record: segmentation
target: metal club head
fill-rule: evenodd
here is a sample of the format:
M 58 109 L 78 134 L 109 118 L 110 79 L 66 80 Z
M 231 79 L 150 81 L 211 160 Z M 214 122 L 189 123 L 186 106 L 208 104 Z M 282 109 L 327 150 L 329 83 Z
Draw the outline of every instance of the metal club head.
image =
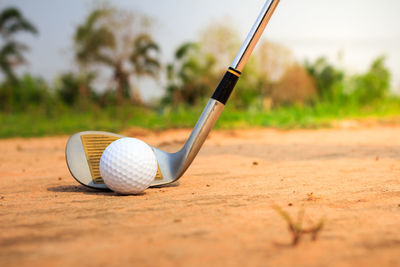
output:
M 97 131 L 87 131 L 85 132 L 80 132 L 72 135 L 68 141 L 66 148 L 66 159 L 68 167 L 73 177 L 82 184 L 89 187 L 99 189 L 108 189 L 101 176 L 99 168 L 101 155 L 109 144 L 116 140 L 124 137 L 124 136 L 112 133 Z M 159 183 L 166 184 L 170 181 L 163 180 L 159 167 L 158 168 L 157 174 L 152 185 Z
M 80 183 L 86 186 L 97 189 L 108 189 L 101 177 L 99 168 L 101 155 L 109 144 L 118 139 L 126 137 L 118 134 L 96 131 L 86 131 L 77 133 L 71 136 L 66 145 L 66 159 L 68 167 L 73 177 Z M 169 184 L 179 179 L 189 166 L 197 154 L 223 109 L 224 105 L 216 100 L 211 99 L 204 110 L 185 145 L 177 153 L 168 153 L 154 147 L 152 147 L 157 159 L 158 169 L 156 176 L 150 186 L 160 186 Z

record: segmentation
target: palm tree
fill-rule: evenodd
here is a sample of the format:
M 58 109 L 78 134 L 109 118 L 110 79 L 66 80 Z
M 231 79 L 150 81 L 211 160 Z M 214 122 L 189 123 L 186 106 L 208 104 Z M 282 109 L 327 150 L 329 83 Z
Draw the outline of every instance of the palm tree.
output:
M 38 32 L 34 25 L 24 17 L 20 11 L 16 8 L 11 7 L 4 10 L 0 12 L 0 37 L 3 44 L 0 48 L 0 69 L 3 73 L 8 81 L 15 82 L 17 79 L 14 70 L 15 67 L 22 64 L 26 62 L 25 58 L 23 54 L 29 48 L 24 44 L 18 41 L 14 38 L 16 34 L 23 31 L 34 34 L 37 34 Z
M 212 88 L 215 84 L 217 75 L 214 71 L 214 67 L 216 63 L 215 57 L 210 54 L 204 54 L 201 50 L 199 44 L 195 43 L 185 43 L 176 49 L 174 61 L 167 66 L 168 82 L 166 95 L 162 102 L 165 104 L 183 104 L 196 105 L 201 98 L 206 96 L 210 93 Z
M 158 77 L 159 71 L 161 69 L 161 65 L 158 59 L 153 53 L 159 53 L 160 49 L 158 45 L 154 42 L 150 35 L 144 33 L 137 36 L 134 41 L 133 46 L 133 51 L 129 59 L 131 64 L 133 68 L 133 75 L 138 78 L 143 77 Z M 136 100 L 141 102 L 140 95 L 137 95 L 138 92 L 136 90 Z
M 131 76 L 138 78 L 146 76 L 156 77 L 161 66 L 158 59 L 158 55 L 160 50 L 149 34 L 140 32 L 136 34 L 134 29 L 137 24 L 134 16 L 128 12 L 109 7 L 102 7 L 91 12 L 85 22 L 78 27 L 75 35 L 76 53 L 76 57 L 80 65 L 86 67 L 102 66 L 111 69 L 112 73 L 112 79 L 115 83 L 116 87 L 116 97 L 118 103 L 122 103 L 124 99 L 128 98 L 135 94 L 130 84 Z M 135 95 L 140 95 L 137 91 Z
M 95 10 L 89 15 L 84 24 L 78 26 L 74 38 L 76 49 L 75 58 L 78 64 L 80 74 L 78 81 L 79 103 L 81 108 L 85 108 L 87 104 L 89 93 L 90 95 L 89 88 L 90 83 L 93 79 L 93 72 L 89 71 L 90 65 L 99 61 L 103 61 L 100 50 L 108 47 L 112 48 L 115 47 L 115 40 L 111 31 L 104 26 L 96 27 L 97 21 L 103 16 L 107 15 L 107 10 Z

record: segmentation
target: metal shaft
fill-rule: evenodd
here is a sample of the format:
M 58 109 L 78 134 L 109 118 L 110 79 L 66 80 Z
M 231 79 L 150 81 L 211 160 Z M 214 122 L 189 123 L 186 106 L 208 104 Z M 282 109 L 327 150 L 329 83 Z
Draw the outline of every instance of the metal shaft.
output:
M 280 0 L 267 0 L 261 12 L 251 30 L 239 51 L 232 64 L 231 67 L 239 71 L 242 71 L 249 57 L 254 49 L 264 30 L 276 8 Z

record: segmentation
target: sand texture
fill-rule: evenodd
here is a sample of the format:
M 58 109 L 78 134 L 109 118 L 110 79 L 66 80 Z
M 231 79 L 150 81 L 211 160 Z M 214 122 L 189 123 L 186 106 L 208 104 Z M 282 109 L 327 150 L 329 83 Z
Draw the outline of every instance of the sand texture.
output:
M 178 185 L 162 188 L 153 188 L 138 196 L 121 196 L 111 192 L 94 191 L 78 184 L 69 173 L 64 159 L 64 148 L 68 137 L 59 137 L 0 140 L 0 266 L 295 266 L 400 266 L 400 126 L 374 126 L 339 129 L 279 131 L 267 129 L 224 131 L 214 131 Z M 273 208 L 275 204 L 295 219 L 299 211 L 305 210 L 303 228 L 309 228 L 323 217 L 325 225 L 316 241 L 311 241 L 310 235 L 304 235 L 297 246 L 291 246 L 292 237 L 283 218 Z M 173 130 L 157 133 L 133 130 L 126 133 L 137 137 L 157 147 L 170 151 L 178 149 L 189 135 L 189 130 Z

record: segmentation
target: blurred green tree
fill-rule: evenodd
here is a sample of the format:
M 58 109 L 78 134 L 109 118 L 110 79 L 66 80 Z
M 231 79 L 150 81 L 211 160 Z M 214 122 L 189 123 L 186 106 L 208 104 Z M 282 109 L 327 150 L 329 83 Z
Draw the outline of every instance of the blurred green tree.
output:
M 78 105 L 82 108 L 86 108 L 86 105 L 94 98 L 95 94 L 91 84 L 96 77 L 96 74 L 92 72 L 80 74 L 77 74 L 72 72 L 68 72 L 61 75 L 56 83 L 56 91 L 59 97 L 63 102 L 69 106 L 74 106 Z M 86 101 L 82 102 L 82 86 L 84 89 L 84 97 Z
M 364 104 L 379 100 L 387 96 L 389 92 L 390 88 L 390 80 L 391 76 L 389 71 L 385 65 L 385 57 L 381 56 L 374 60 L 371 65 L 369 69 L 365 74 L 357 75 L 353 78 L 353 84 L 354 88 L 353 91 L 360 103 Z
M 14 70 L 16 66 L 18 66 L 27 62 L 23 54 L 28 50 L 28 46 L 21 42 L 16 40 L 15 37 L 18 33 L 23 32 L 27 32 L 33 34 L 37 34 L 38 32 L 34 25 L 30 21 L 26 19 L 20 11 L 17 8 L 11 7 L 0 11 L 0 37 L 1 41 L 0 50 L 0 69 L 3 74 L 8 81 L 13 82 L 17 82 L 17 77 Z
M 215 58 L 211 55 L 204 55 L 201 53 L 199 44 L 195 43 L 185 43 L 176 50 L 173 63 L 169 64 L 167 67 L 167 74 L 168 82 L 166 94 L 162 101 L 163 104 L 170 104 L 177 105 L 181 104 L 196 105 L 201 98 L 206 96 L 211 91 L 211 87 L 210 85 L 214 75 L 212 72 L 213 67 L 215 63 Z
M 387 96 L 390 90 L 390 73 L 385 64 L 385 57 L 381 56 L 374 60 L 366 73 L 346 76 L 344 72 L 331 64 L 324 58 L 319 58 L 313 63 L 306 62 L 305 67 L 310 75 L 314 78 L 320 99 L 336 103 L 342 105 L 348 104 L 357 105 L 364 105 L 383 98 Z
M 240 46 L 238 35 L 233 27 L 225 22 L 218 23 L 214 22 L 205 27 L 201 32 L 199 41 L 195 43 L 183 43 L 176 51 L 174 57 L 174 61 L 167 66 L 167 71 L 168 83 L 165 96 L 162 101 L 163 105 L 170 104 L 176 106 L 180 104 L 194 105 L 198 104 L 201 100 L 209 97 L 234 57 Z
M 0 110 L 8 112 L 21 112 L 33 109 L 44 108 L 47 113 L 49 105 L 54 104 L 54 98 L 48 85 L 43 79 L 35 77 L 29 74 L 26 74 L 19 78 L 17 82 L 11 82 L 7 81 L 1 84 L 0 91 Z
M 307 60 L 304 65 L 309 74 L 314 78 L 317 90 L 319 97 L 326 100 L 333 101 L 337 100 L 344 95 L 344 80 L 345 76 L 343 71 L 336 68 L 331 64 L 323 56 L 312 63 Z
M 105 67 L 111 69 L 112 73 L 112 80 L 115 82 L 117 103 L 122 103 L 124 100 L 133 96 L 136 103 L 141 103 L 140 95 L 138 91 L 134 92 L 135 87 L 130 85 L 132 76 L 137 79 L 144 76 L 157 77 L 161 67 L 158 57 L 160 50 L 158 46 L 149 33 L 149 19 L 106 5 L 105 5 L 94 10 L 89 14 L 84 23 L 78 26 L 74 37 L 76 49 L 76 58 L 81 68 L 81 72 L 84 73 L 91 67 Z M 81 87 L 81 94 L 88 94 L 84 87 Z

